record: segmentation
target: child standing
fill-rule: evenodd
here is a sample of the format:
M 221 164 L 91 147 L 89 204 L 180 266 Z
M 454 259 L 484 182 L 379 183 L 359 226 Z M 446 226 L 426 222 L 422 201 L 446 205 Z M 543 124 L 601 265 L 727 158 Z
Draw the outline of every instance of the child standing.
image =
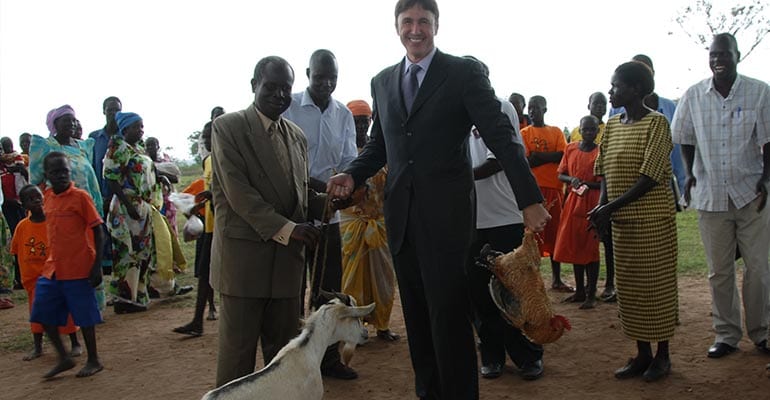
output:
M 552 272 L 552 289 L 561 292 L 574 292 L 573 288 L 562 281 L 560 263 L 554 259 L 554 250 L 563 200 L 563 183 L 558 180 L 557 169 L 562 159 L 566 145 L 565 137 L 561 129 L 545 124 L 544 116 L 547 111 L 547 103 L 545 98 L 541 96 L 534 96 L 529 99 L 528 110 L 532 124 L 520 131 L 526 149 L 526 153 L 529 164 L 544 198 L 546 207 L 553 218 L 547 223 L 542 234 L 542 241 L 539 245 L 541 256 L 550 256 Z
M 598 155 L 598 147 L 595 142 L 599 128 L 599 120 L 591 115 L 581 118 L 580 127 L 581 141 L 571 143 L 566 147 L 564 155 L 558 168 L 559 180 L 568 184 L 571 191 L 568 196 L 561 215 L 554 254 L 554 260 L 573 264 L 576 284 L 576 292 L 564 300 L 568 302 L 582 302 L 580 309 L 590 309 L 595 307 L 600 255 L 599 250 L 599 241 L 595 234 L 588 232 L 589 225 L 587 213 L 599 204 L 600 186 L 600 178 L 593 174 L 594 163 Z M 588 286 L 585 285 L 584 272 L 588 278 Z
M 34 185 L 26 185 L 19 191 L 19 197 L 23 208 L 31 213 L 28 217 L 20 221 L 13 236 L 11 244 L 11 253 L 15 255 L 20 269 L 21 283 L 27 292 L 30 311 L 35 297 L 35 285 L 37 280 L 42 274 L 45 262 L 48 256 L 48 245 L 46 220 L 43 208 L 43 195 L 40 189 Z M 83 352 L 77 338 L 77 329 L 70 314 L 67 319 L 67 324 L 58 328 L 59 335 L 69 335 L 71 343 L 70 356 L 78 356 Z M 37 323 L 31 323 L 31 330 L 33 335 L 34 349 L 22 359 L 25 361 L 29 361 L 42 356 L 42 346 L 43 326 Z
M 44 157 L 43 166 L 45 178 L 50 182 L 50 188 L 46 190 L 44 205 L 49 243 L 49 253 L 41 275 L 36 284 L 36 294 L 33 304 L 30 321 L 42 324 L 59 356 L 59 363 L 43 377 L 50 378 L 64 371 L 74 368 L 75 364 L 70 355 L 66 353 L 56 326 L 65 325 L 68 313 L 72 314 L 75 323 L 81 328 L 88 355 L 87 364 L 77 373 L 78 377 L 90 376 L 104 369 L 97 356 L 95 325 L 102 322 L 94 288 L 102 282 L 101 264 L 103 241 L 100 225 L 102 221 L 88 193 L 75 187 L 71 182 L 69 160 L 64 153 L 54 151 Z M 79 238 L 84 238 L 84 243 L 72 243 Z

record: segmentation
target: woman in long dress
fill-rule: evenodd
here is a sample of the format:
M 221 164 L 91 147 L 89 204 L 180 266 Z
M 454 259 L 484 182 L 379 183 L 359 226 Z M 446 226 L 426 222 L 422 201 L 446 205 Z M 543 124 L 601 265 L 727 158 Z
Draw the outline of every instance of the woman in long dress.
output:
M 152 217 L 152 205 L 160 202 L 153 161 L 146 155 L 140 140 L 143 134 L 143 122 L 140 116 L 134 113 L 119 113 L 115 116 L 119 128 L 118 133 L 112 137 L 104 162 L 104 177 L 114 195 L 111 201 L 107 218 L 108 226 L 113 242 L 113 280 L 109 288 L 115 299 L 114 305 L 116 313 L 124 313 L 145 311 L 149 303 L 148 288 L 148 271 L 154 251 Z
M 646 96 L 653 92 L 654 84 L 652 72 L 645 64 L 630 62 L 619 66 L 613 75 L 609 95 L 613 107 L 625 107 L 625 113 L 614 116 L 607 123 L 594 171 L 596 175 L 603 176 L 600 203 L 589 215 L 600 234 L 606 234 L 607 227 L 611 224 L 615 263 L 619 312 L 623 333 L 637 343 L 637 355 L 614 373 L 619 380 L 641 375 L 647 382 L 664 378 L 670 371 L 669 341 L 674 333 L 677 314 L 677 237 L 673 194 L 669 184 L 672 174 L 670 155 L 673 147 L 669 125 L 665 116 L 646 107 L 643 102 Z M 651 342 L 657 342 L 657 352 L 653 358 Z
M 70 162 L 71 170 L 71 180 L 76 187 L 86 191 L 92 200 L 99 214 L 103 217 L 103 201 L 98 180 L 92 165 L 93 151 L 95 142 L 93 138 L 82 140 L 75 138 L 76 128 L 76 118 L 74 109 L 67 104 L 49 111 L 46 122 L 50 135 L 46 137 L 32 134 L 29 150 L 29 183 L 37 185 L 47 185 L 44 175 L 44 168 L 43 161 L 46 155 L 54 151 L 64 153 Z M 105 289 L 103 282 L 95 290 L 100 311 L 104 310 L 106 306 Z

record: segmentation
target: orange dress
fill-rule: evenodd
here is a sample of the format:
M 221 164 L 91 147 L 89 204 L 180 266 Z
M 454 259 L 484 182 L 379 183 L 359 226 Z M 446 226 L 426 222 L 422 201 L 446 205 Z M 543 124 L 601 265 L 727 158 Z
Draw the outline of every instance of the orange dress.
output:
M 563 183 L 558 180 L 558 163 L 548 163 L 532 168 L 532 172 L 536 179 L 545 200 L 545 205 L 552 218 L 546 225 L 541 235 L 542 240 L 539 244 L 541 256 L 553 256 L 563 201 Z M 551 126 L 537 127 L 531 125 L 520 131 L 526 150 L 527 157 L 532 152 L 563 152 L 566 147 L 566 140 L 561 129 Z
M 586 214 L 598 204 L 600 195 L 600 189 L 589 189 L 581 195 L 573 192 L 568 195 L 561 214 L 554 253 L 554 257 L 556 261 L 582 265 L 600 261 L 599 246 L 599 241 L 594 231 L 588 231 L 589 223 Z M 558 169 L 558 173 L 575 177 L 585 182 L 599 182 L 600 178 L 593 174 L 594 164 L 599 152 L 598 146 L 591 151 L 585 152 L 579 149 L 579 143 L 575 142 L 568 145 Z

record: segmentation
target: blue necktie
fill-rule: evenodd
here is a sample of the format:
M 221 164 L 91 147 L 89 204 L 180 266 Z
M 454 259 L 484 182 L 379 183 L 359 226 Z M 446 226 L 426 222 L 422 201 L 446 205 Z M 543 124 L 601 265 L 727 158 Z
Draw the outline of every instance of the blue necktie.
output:
M 418 84 L 417 73 L 422 69 L 418 64 L 412 64 L 408 69 L 406 78 L 404 84 L 403 93 L 405 106 L 408 113 L 410 113 L 419 88 L 419 82 Z

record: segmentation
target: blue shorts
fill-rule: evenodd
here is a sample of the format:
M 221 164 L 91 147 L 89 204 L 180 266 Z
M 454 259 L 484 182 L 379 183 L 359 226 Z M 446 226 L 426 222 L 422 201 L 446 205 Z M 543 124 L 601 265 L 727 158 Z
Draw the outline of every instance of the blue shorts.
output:
M 41 276 L 36 283 L 35 296 L 29 321 L 52 326 L 66 326 L 68 314 L 72 315 L 75 325 L 82 327 L 91 327 L 103 322 L 98 307 L 94 289 L 90 284 L 88 279 L 68 280 L 51 280 Z

